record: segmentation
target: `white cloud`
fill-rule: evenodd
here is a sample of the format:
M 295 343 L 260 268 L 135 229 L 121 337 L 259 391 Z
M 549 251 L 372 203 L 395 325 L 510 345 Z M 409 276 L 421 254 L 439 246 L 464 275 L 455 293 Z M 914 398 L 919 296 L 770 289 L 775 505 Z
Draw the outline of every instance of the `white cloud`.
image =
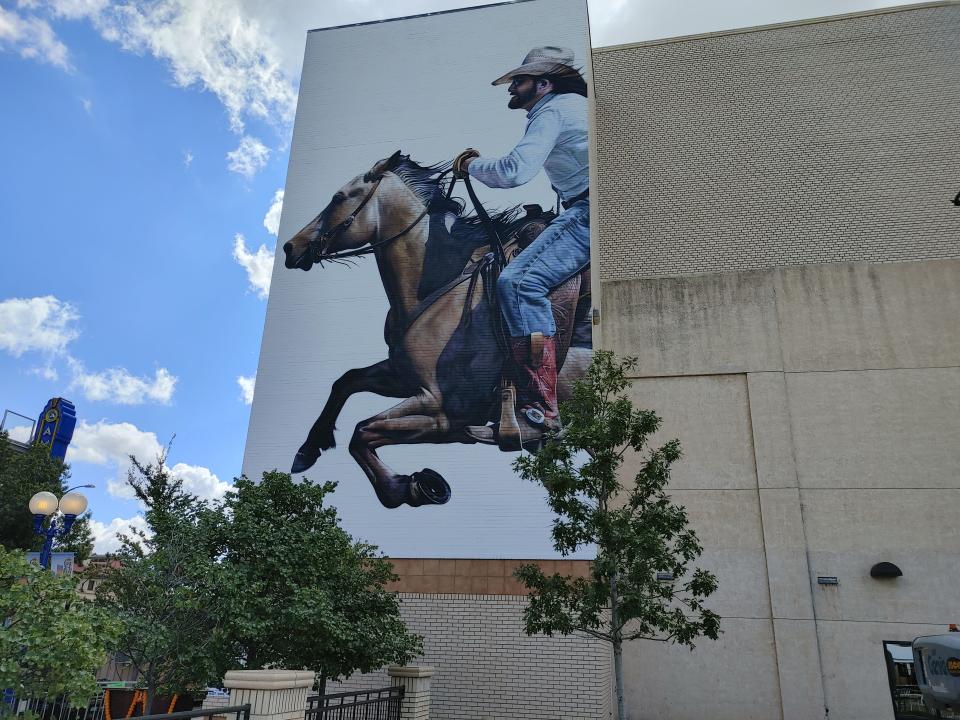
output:
M 130 455 L 134 455 L 141 463 L 153 463 L 164 449 L 154 433 L 141 430 L 131 423 L 113 423 L 103 420 L 92 424 L 82 419 L 77 425 L 66 455 L 67 462 L 81 462 L 99 465 L 128 465 Z
M 53 296 L 45 296 L 30 298 L 16 298 L 0 301 L 0 348 L 18 357 L 28 351 L 42 351 L 50 353 L 61 353 L 69 343 L 78 337 L 80 333 L 74 326 L 80 317 L 76 309 L 72 304 L 60 300 Z
M 86 98 L 82 98 L 80 100 L 85 112 L 89 115 L 92 115 L 92 109 L 93 105 L 92 101 Z
M 254 254 L 248 250 L 244 236 L 238 232 L 235 237 L 233 256 L 237 263 L 241 265 L 246 271 L 251 289 L 255 290 L 261 299 L 266 299 L 269 293 L 274 257 L 274 251 L 267 248 L 266 245 L 261 245 Z
M 247 405 L 251 405 L 253 398 L 255 389 L 256 375 L 251 376 L 237 376 L 237 382 L 241 390 L 243 402 Z
M 220 499 L 233 487 L 229 483 L 222 481 L 206 467 L 190 465 L 183 463 L 178 463 L 169 468 L 170 474 L 182 480 L 184 490 L 204 500 L 215 500 Z
M 227 153 L 228 169 L 249 179 L 266 165 L 270 151 L 259 139 L 245 134 L 241 139 L 239 146 L 234 150 Z
M 116 533 L 122 533 L 130 537 L 133 529 L 145 532 L 150 536 L 145 519 L 142 515 L 136 515 L 129 518 L 115 518 L 108 524 L 91 519 L 90 526 L 93 535 L 94 543 L 93 553 L 114 553 L 120 549 L 120 543 Z
M 272 122 L 288 123 L 292 120 L 296 99 L 294 83 L 279 63 L 279 53 L 272 34 L 264 30 L 256 13 L 247 8 L 245 0 L 212 0 L 205 2 L 190 0 L 157 0 L 147 3 L 109 3 L 104 0 L 48 0 L 48 4 L 58 16 L 68 19 L 88 18 L 105 39 L 120 44 L 124 49 L 140 54 L 149 54 L 168 63 L 175 82 L 182 87 L 198 86 L 215 94 L 227 110 L 232 128 L 242 132 L 245 117 L 253 117 Z M 255 9 L 267 18 L 270 14 L 265 7 Z
M 43 379 L 54 382 L 60 378 L 57 369 L 48 364 L 44 366 L 31 368 L 29 372 L 34 375 Z
M 108 0 L 56 0 L 50 4 L 56 15 L 65 19 L 74 20 L 94 16 L 105 9 L 108 5 Z M 31 0 L 31 2 L 36 2 L 36 0 Z
M 25 443 L 29 441 L 32 434 L 32 430 L 31 426 L 25 425 L 19 425 L 7 429 L 9 438 L 18 442 Z
M 48 63 L 66 70 L 71 70 L 68 49 L 57 37 L 49 23 L 44 19 L 34 16 L 24 16 L 0 5 L 0 50 L 16 50 L 22 57 Z
M 131 423 L 113 423 L 103 420 L 93 424 L 81 420 L 76 428 L 65 459 L 70 463 L 80 462 L 109 467 L 116 473 L 107 480 L 107 491 L 114 497 L 131 499 L 135 496 L 126 481 L 127 473 L 131 466 L 129 457 L 134 455 L 141 464 L 154 464 L 165 450 L 154 433 L 141 430 Z M 168 469 L 171 474 L 182 479 L 184 490 L 206 500 L 221 498 L 232 486 L 205 467 L 178 462 Z
M 126 368 L 111 368 L 98 372 L 88 372 L 79 361 L 69 357 L 68 361 L 73 375 L 70 387 L 82 392 L 86 399 L 94 401 L 105 401 L 123 405 L 140 405 L 150 401 L 165 404 L 170 402 L 178 379 L 165 368 L 157 368 L 153 378 L 133 376 Z
M 183 154 L 183 162 L 186 167 L 190 167 L 194 159 L 194 155 L 187 149 Z
M 284 189 L 280 188 L 275 193 L 272 203 L 263 220 L 263 224 L 267 231 L 273 235 L 278 237 L 280 220 L 284 195 Z

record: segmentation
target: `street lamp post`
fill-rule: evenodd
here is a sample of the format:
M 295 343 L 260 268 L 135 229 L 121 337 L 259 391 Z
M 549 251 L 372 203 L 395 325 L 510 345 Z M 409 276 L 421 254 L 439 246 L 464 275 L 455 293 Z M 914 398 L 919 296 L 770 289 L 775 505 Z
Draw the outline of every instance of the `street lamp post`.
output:
M 42 491 L 35 494 L 29 502 L 29 508 L 34 518 L 34 533 L 45 537 L 40 557 L 40 565 L 46 569 L 50 570 L 52 543 L 55 538 L 64 536 L 69 532 L 77 517 L 85 511 L 88 503 L 86 497 L 80 493 L 73 491 L 79 488 L 94 488 L 90 483 L 71 488 L 58 500 L 53 493 Z M 44 522 L 47 517 L 51 518 L 49 525 L 44 528 Z M 62 516 L 57 518 L 58 510 Z

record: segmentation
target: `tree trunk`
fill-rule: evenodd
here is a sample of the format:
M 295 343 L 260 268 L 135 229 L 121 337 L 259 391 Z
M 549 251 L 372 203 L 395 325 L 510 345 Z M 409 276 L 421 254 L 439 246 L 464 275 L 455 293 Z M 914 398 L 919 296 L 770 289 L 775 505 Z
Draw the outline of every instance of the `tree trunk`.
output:
M 619 620 L 619 604 L 617 590 L 617 577 L 615 573 L 610 580 L 611 624 L 611 632 L 614 660 L 615 685 L 617 702 L 617 714 L 618 720 L 627 720 L 623 694 L 624 688 L 622 661 L 622 635 Z
M 148 672 L 146 688 L 146 703 L 142 715 L 150 715 L 152 712 L 153 703 L 156 692 L 156 676 L 152 666 Z
M 622 642 L 616 641 L 614 644 L 614 663 L 617 705 L 618 720 L 627 720 L 624 701 L 623 691 L 624 683 L 623 679 L 622 656 Z

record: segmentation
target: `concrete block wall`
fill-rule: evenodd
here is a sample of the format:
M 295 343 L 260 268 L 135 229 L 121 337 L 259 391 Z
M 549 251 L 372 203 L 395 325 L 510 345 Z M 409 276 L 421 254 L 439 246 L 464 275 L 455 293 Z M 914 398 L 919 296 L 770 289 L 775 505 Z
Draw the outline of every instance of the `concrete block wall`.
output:
M 720 589 L 710 605 L 724 617 L 721 640 L 701 643 L 693 656 L 682 648 L 636 643 L 625 652 L 628 709 L 633 720 L 693 720 L 708 712 L 716 720 L 893 720 L 881 643 L 944 631 L 960 615 L 955 568 L 960 562 L 960 442 L 960 209 L 949 202 L 960 190 L 960 3 L 935 2 L 816 20 L 595 50 L 594 245 L 595 301 L 602 311 L 598 345 L 641 360 L 632 388 L 635 401 L 664 415 L 663 439 L 680 436 L 686 452 L 670 483 L 708 549 L 701 560 L 720 577 Z M 899 564 L 905 575 L 892 582 L 869 577 L 871 564 L 885 560 Z M 818 586 L 821 575 L 838 576 L 839 586 Z
M 580 637 L 527 637 L 523 631 L 521 614 L 527 600 L 523 596 L 501 595 L 400 593 L 402 615 L 409 628 L 425 637 L 425 653 L 414 664 L 433 666 L 430 706 L 432 720 L 550 719 L 595 720 L 610 717 L 611 701 L 612 656 L 608 646 L 596 640 Z M 341 683 L 328 683 L 328 692 L 385 687 L 391 683 L 386 671 L 352 677 Z
M 598 49 L 593 52 L 596 102 L 596 243 L 594 262 L 605 280 L 658 277 L 816 263 L 857 261 L 892 262 L 915 259 L 960 257 L 960 209 L 949 202 L 960 189 L 957 138 L 960 134 L 960 4 L 930 2 L 924 7 L 878 11 L 809 22 Z
M 960 615 L 955 568 L 960 564 L 960 442 L 960 260 L 929 260 L 900 263 L 838 263 L 678 277 L 603 282 L 605 345 L 621 355 L 639 355 L 640 363 L 630 391 L 636 404 L 658 410 L 665 419 L 659 440 L 680 437 L 686 453 L 671 477 L 671 493 L 688 511 L 706 549 L 701 562 L 718 575 L 721 587 L 709 605 L 723 616 L 724 634 L 718 642 L 701 642 L 693 655 L 682 649 L 639 643 L 625 651 L 629 706 L 633 720 L 694 720 L 708 705 L 715 720 L 814 719 L 873 720 L 894 719 L 881 643 L 945 631 Z M 881 561 L 895 562 L 905 574 L 892 582 L 869 577 L 870 566 Z M 819 586 L 818 576 L 837 576 L 839 586 Z M 630 457 L 624 470 L 628 475 L 640 459 Z

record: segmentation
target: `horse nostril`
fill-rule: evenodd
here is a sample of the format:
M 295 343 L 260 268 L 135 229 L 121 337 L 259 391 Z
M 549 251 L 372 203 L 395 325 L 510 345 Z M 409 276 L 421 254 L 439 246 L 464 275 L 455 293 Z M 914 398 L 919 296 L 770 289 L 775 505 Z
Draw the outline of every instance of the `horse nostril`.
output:
M 292 242 L 288 241 L 283 246 L 283 250 L 288 256 L 292 250 Z

